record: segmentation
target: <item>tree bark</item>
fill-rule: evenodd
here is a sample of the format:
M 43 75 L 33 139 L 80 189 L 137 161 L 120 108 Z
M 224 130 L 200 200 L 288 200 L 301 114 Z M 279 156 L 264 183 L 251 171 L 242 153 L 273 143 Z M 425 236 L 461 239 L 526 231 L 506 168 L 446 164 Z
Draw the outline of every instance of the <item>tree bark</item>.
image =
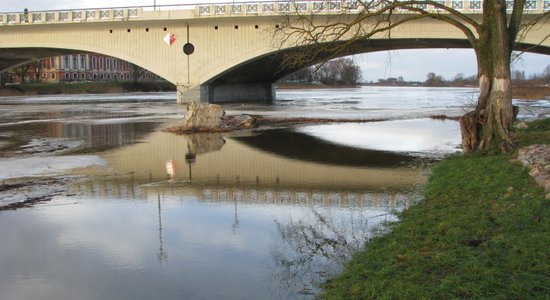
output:
M 478 62 L 478 73 L 480 89 L 480 93 L 475 110 L 468 113 L 461 118 L 460 122 L 462 134 L 462 139 L 464 152 L 507 152 L 511 145 L 510 135 L 515 115 L 512 104 L 511 89 L 510 64 L 511 50 L 506 15 L 506 5 L 505 0 L 493 0 L 484 2 L 484 7 L 482 31 L 476 45 L 474 46 Z

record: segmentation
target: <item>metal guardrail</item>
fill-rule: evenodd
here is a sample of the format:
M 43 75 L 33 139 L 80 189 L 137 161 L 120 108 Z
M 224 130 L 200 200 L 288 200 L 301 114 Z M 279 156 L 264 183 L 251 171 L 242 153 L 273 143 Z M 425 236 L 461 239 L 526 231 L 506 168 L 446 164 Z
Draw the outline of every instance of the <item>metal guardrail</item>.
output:
M 50 10 L 34 12 L 14 12 L 0 13 L 0 26 L 9 25 L 60 23 L 71 23 L 96 22 L 122 20 L 134 20 L 142 18 L 144 12 L 187 10 L 193 12 L 195 17 L 216 17 L 269 15 L 293 13 L 331 14 L 348 12 L 352 13 L 362 9 L 357 0 L 304 0 L 300 1 L 290 0 L 283 1 L 265 1 L 218 3 L 209 3 L 128 7 L 102 8 L 58 10 Z M 482 0 L 437 0 L 437 2 L 464 13 L 480 13 L 482 9 Z M 525 12 L 530 13 L 541 13 L 550 10 L 550 0 L 527 0 L 525 4 Z M 438 12 L 442 9 L 426 4 L 419 4 L 418 7 L 429 11 Z M 507 0 L 507 9 L 512 10 L 513 0 Z

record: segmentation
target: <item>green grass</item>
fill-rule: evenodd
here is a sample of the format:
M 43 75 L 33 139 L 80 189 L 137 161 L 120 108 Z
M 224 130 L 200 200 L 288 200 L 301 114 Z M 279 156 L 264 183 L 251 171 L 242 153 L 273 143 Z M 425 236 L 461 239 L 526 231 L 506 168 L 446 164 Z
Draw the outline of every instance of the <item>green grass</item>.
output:
M 511 154 L 488 156 L 473 155 L 450 157 L 437 164 L 433 169 L 424 193 L 424 200 L 401 214 L 400 222 L 390 225 L 391 232 L 368 242 L 364 251 L 356 254 L 341 275 L 326 282 L 323 286 L 324 292 L 321 298 L 332 299 L 442 299 L 465 298 L 488 299 L 550 299 L 550 200 L 546 200 L 543 189 L 535 185 L 527 170 L 510 162 Z M 550 143 L 550 118 L 530 125 L 529 129 L 516 133 L 519 146 L 526 142 Z

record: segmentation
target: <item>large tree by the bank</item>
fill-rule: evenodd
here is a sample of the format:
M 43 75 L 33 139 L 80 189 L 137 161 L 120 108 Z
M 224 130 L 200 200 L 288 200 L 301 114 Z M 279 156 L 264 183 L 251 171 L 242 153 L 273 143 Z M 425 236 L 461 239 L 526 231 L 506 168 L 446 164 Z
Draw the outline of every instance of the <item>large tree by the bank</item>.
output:
M 515 116 L 511 95 L 511 74 L 510 67 L 512 52 L 517 41 L 523 36 L 522 31 L 531 29 L 535 23 L 549 17 L 549 11 L 523 23 L 525 0 L 483 0 L 481 18 L 474 18 L 455 9 L 445 6 L 443 1 L 411 1 L 375 0 L 373 1 L 352 1 L 358 8 L 322 23 L 317 20 L 315 14 L 292 13 L 284 16 L 278 31 L 281 35 L 283 44 L 294 44 L 305 51 L 295 51 L 287 60 L 286 64 L 302 65 L 306 60 L 317 61 L 327 58 L 341 56 L 355 51 L 350 49 L 383 32 L 390 38 L 393 29 L 405 23 L 424 18 L 436 19 L 454 26 L 462 32 L 475 52 L 477 60 L 480 95 L 475 109 L 461 118 L 462 141 L 465 152 L 481 151 L 485 152 L 506 151 L 511 143 L 510 134 Z M 507 3 L 513 6 L 507 10 Z

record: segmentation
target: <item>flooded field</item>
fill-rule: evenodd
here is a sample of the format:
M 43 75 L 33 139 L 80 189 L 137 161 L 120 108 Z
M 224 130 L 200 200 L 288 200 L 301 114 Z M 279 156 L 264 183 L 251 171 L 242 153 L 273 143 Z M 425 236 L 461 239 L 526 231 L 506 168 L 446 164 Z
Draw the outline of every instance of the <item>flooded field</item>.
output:
M 278 93 L 279 101 L 272 106 L 252 105 L 231 105 L 226 108 L 230 114 L 246 112 L 274 116 L 314 116 L 347 118 L 388 119 L 382 122 L 313 125 L 257 131 L 179 136 L 160 130 L 178 121 L 186 109 L 175 104 L 175 95 L 167 93 L 147 94 L 28 97 L 0 98 L 0 207 L 37 198 L 23 208 L 0 211 L 0 299 L 152 299 L 312 299 L 319 290 L 318 284 L 341 270 L 343 263 L 373 235 L 383 234 L 383 222 L 396 220 L 394 213 L 419 201 L 419 193 L 430 163 L 445 155 L 459 151 L 459 131 L 457 122 L 426 119 L 429 113 L 462 114 L 461 102 L 473 90 L 411 89 L 389 91 L 377 88 L 361 96 L 360 89 L 329 91 L 282 91 Z M 523 104 L 521 118 L 548 116 L 548 102 L 540 101 Z

